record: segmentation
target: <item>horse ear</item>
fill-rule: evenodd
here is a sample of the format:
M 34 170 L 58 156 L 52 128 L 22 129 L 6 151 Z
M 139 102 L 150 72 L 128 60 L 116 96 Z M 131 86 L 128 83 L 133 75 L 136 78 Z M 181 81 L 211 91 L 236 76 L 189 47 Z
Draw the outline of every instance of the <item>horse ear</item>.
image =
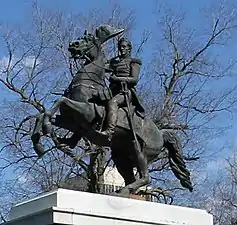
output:
M 95 32 L 95 37 L 99 39 L 100 39 L 100 33 L 99 29 L 96 29 Z
M 86 29 L 84 32 L 84 35 L 87 35 L 88 34 Z

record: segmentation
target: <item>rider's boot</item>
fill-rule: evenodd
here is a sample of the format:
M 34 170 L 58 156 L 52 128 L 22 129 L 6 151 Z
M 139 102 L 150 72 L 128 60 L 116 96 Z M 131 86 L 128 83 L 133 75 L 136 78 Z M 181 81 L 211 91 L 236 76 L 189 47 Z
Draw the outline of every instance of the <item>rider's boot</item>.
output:
M 107 121 L 106 127 L 104 131 L 100 132 L 100 134 L 106 136 L 108 139 L 108 141 L 111 141 L 117 124 L 118 116 L 118 106 L 116 102 L 114 101 L 112 101 L 108 103 Z

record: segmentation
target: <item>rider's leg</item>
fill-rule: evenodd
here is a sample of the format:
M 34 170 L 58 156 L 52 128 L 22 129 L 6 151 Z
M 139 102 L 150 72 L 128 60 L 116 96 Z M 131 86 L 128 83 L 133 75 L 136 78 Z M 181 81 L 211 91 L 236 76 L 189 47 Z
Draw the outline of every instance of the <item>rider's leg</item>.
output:
M 101 133 L 103 134 L 109 137 L 108 138 L 110 141 L 112 138 L 113 133 L 115 132 L 115 128 L 117 124 L 118 116 L 118 110 L 121 106 L 125 105 L 125 98 L 123 94 L 121 93 L 116 95 L 110 100 L 109 100 L 107 108 L 107 121 L 105 130 Z M 129 94 L 129 99 L 130 101 L 130 97 L 131 98 Z
M 107 116 L 106 127 L 102 134 L 108 136 L 108 139 L 111 140 L 112 138 L 113 133 L 114 133 L 117 122 L 118 116 L 118 111 L 119 107 L 118 102 L 116 96 L 110 100 L 109 101 L 107 107 Z

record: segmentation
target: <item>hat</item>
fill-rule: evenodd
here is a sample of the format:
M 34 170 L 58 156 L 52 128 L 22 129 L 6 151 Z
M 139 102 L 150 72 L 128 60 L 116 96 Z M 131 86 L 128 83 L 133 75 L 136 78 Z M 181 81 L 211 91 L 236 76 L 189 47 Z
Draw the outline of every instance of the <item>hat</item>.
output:
M 116 29 L 114 28 L 109 25 L 104 25 L 100 26 L 100 27 L 96 29 L 96 36 L 100 39 L 102 43 L 124 32 L 125 29 Z

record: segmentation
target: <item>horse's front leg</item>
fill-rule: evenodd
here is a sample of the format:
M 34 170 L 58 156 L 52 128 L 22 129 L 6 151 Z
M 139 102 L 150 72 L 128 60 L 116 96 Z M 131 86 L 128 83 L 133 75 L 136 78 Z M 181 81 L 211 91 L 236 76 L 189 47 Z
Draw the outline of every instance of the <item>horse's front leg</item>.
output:
M 32 139 L 34 149 L 38 156 L 41 157 L 43 156 L 44 152 L 44 148 L 40 142 L 40 138 L 41 136 L 40 132 L 42 127 L 43 118 L 44 116 L 45 115 L 41 114 L 36 118 L 35 126 L 33 132 L 31 136 L 31 141 Z
M 64 97 L 62 97 L 58 99 L 54 105 L 50 110 L 45 112 L 44 114 L 42 127 L 44 135 L 45 134 L 50 134 L 52 131 L 52 126 L 51 119 L 53 115 L 57 112 L 61 105 L 64 101 Z
M 73 133 L 71 137 L 65 138 L 66 137 L 61 138 L 59 137 L 57 138 L 60 144 L 60 145 L 64 146 L 63 145 L 70 147 L 68 148 L 74 149 L 77 145 L 78 143 L 81 139 L 81 135 L 77 134 L 78 133 Z

